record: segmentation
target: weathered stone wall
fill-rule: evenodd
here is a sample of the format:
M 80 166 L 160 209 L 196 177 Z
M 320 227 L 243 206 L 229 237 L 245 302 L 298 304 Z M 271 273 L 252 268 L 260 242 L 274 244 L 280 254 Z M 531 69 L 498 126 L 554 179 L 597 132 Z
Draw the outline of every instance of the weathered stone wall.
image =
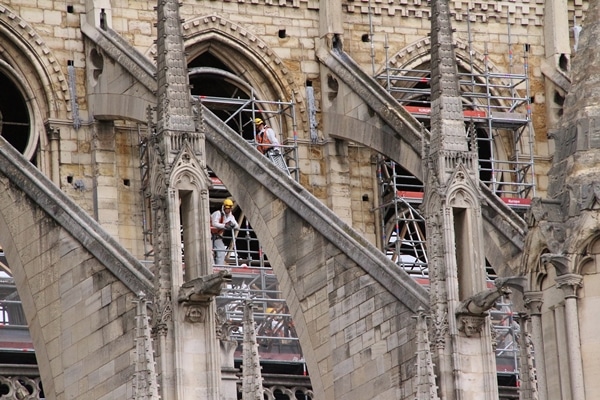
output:
M 0 5 L 0 37 L 3 49 L 0 57 L 27 78 L 32 101 L 39 111 L 38 131 L 46 122 L 60 129 L 60 143 L 57 158 L 60 187 L 137 258 L 143 258 L 141 185 L 135 128 L 101 126 L 91 114 L 87 96 L 94 90 L 89 65 L 94 61 L 80 30 L 82 15 L 92 2 L 82 0 L 70 10 L 65 4 L 9 0 Z M 75 238 L 54 229 L 49 220 L 22 200 L 8 188 L 1 192 L 3 209 L 0 224 L 6 227 L 0 241 L 10 256 L 11 265 L 20 270 L 15 275 L 35 337 L 45 337 L 38 360 L 51 375 L 43 378 L 56 386 L 49 388 L 67 398 L 128 397 L 127 377 L 131 375 L 132 307 L 129 291 L 83 252 L 69 253 Z M 203 50 L 203 43 L 193 41 L 211 30 L 226 34 L 233 49 L 245 49 L 244 77 L 251 76 L 257 87 L 272 86 L 264 92 L 292 96 L 298 101 L 301 183 L 371 242 L 375 242 L 375 223 L 371 211 L 376 190 L 370 150 L 346 143 L 337 147 L 331 131 L 325 129 L 321 113 L 330 93 L 321 84 L 320 65 L 316 52 L 319 45 L 319 1 L 199 1 L 186 1 L 182 8 L 183 32 L 189 46 L 190 59 Z M 384 379 L 406 382 L 402 395 L 380 394 L 389 397 L 408 397 L 411 393 L 413 326 L 400 326 L 410 312 L 396 309 L 388 294 L 360 292 L 344 301 L 341 293 L 355 291 L 361 283 L 370 288 L 381 285 L 340 255 L 330 254 L 335 260 L 322 270 L 308 270 L 309 257 L 303 260 L 304 271 L 294 270 L 294 279 L 305 286 L 292 289 L 292 282 L 281 273 L 288 291 L 303 290 L 311 279 L 322 285 L 298 296 L 294 312 L 313 310 L 304 323 L 315 345 L 306 349 L 326 383 L 318 383 L 324 392 L 351 394 L 364 399 L 378 384 L 373 361 L 403 356 L 397 371 L 387 371 Z M 494 72 L 523 71 L 521 56 L 524 44 L 530 45 L 529 70 L 534 128 L 538 194 L 545 193 L 548 183 L 545 175 L 553 148 L 547 134 L 546 104 L 555 100 L 545 93 L 543 1 L 527 2 L 452 2 L 458 52 L 468 60 L 470 42 L 474 54 L 473 61 L 481 71 L 488 65 Z M 343 48 L 368 73 L 381 71 L 388 56 L 393 66 L 428 67 L 429 9 L 426 2 L 418 1 L 385 3 L 374 0 L 370 19 L 367 1 L 345 1 L 338 16 L 344 28 Z M 155 3 L 132 1 L 107 8 L 109 26 L 150 60 L 155 56 Z M 304 87 L 309 80 L 314 87 L 319 121 L 319 141 L 310 144 Z M 279 202 L 257 199 L 254 212 L 276 213 Z M 586 3 L 574 2 L 564 20 L 580 19 Z M 285 217 L 272 218 L 272 240 L 283 240 L 280 234 Z M 335 356 L 316 354 L 328 339 L 336 341 Z M 75 65 L 75 92 L 68 90 L 68 63 Z M 388 338 L 394 347 L 384 352 L 370 340 Z M 38 254 L 26 244 L 44 242 L 48 250 Z M 505 137 L 498 143 L 510 159 L 510 140 Z M 332 170 L 331 155 L 342 154 L 339 170 Z M 83 125 L 77 129 L 72 122 L 74 108 L 78 110 Z M 328 337 L 330 323 L 341 329 L 333 339 Z M 56 173 L 49 164 L 39 166 L 46 175 Z M 232 64 L 240 63 L 233 50 L 228 55 Z M 345 320 L 353 318 L 352 328 L 344 331 Z M 351 375 L 356 377 L 350 390 L 345 385 Z M 372 42 L 362 41 L 372 28 Z M 94 370 L 92 382 L 82 378 Z M 279 247 L 293 247 L 296 242 L 285 242 Z M 41 151 L 49 151 L 42 140 Z M 379 350 L 378 359 L 369 352 Z M 550 298 L 549 305 L 561 302 Z
M 150 273 L 142 267 L 83 211 L 55 187 L 2 139 L 0 166 L 0 239 L 16 283 L 27 319 L 47 397 L 54 399 L 83 398 L 126 398 L 132 394 L 131 378 L 134 372 L 135 326 L 135 294 L 140 292 L 151 293 Z
M 313 194 L 325 201 L 331 184 L 340 186 L 339 192 L 351 193 L 350 182 L 362 179 L 362 175 L 353 175 L 357 168 L 350 169 L 347 181 L 331 182 L 323 146 L 330 135 L 319 125 L 321 142 L 309 145 L 304 85 L 310 79 L 315 89 L 317 110 L 321 109 L 322 95 L 319 77 L 319 63 L 315 54 L 318 43 L 319 9 L 317 1 L 255 2 L 208 1 L 184 2 L 180 13 L 185 21 L 183 31 L 186 36 L 204 21 L 197 19 L 204 16 L 232 22 L 231 26 L 221 25 L 224 31 L 256 38 L 255 46 L 273 55 L 283 63 L 277 67 L 285 70 L 288 86 L 296 91 L 293 96 L 299 103 L 299 131 L 302 181 Z M 522 49 L 525 44 L 531 45 L 528 61 L 536 143 L 535 147 L 538 194 L 543 194 L 547 186 L 546 172 L 551 148 L 546 134 L 543 79 L 541 66 L 544 61 L 544 46 L 542 25 L 543 5 L 539 0 L 536 4 L 500 2 L 490 5 L 485 2 L 453 2 L 455 38 L 466 52 L 469 41 L 476 55 L 472 61 L 481 69 L 485 66 L 484 54 L 493 72 L 519 72 L 523 70 Z M 343 2 L 339 16 L 344 28 L 344 50 L 369 73 L 383 71 L 387 57 L 394 66 L 416 67 L 428 64 L 428 55 L 419 44 L 429 34 L 429 5 L 420 1 L 386 3 L 373 0 L 370 14 L 367 1 L 358 2 Z M 77 81 L 77 102 L 83 122 L 89 120 L 85 94 L 91 89 L 86 87 L 85 66 L 89 59 L 79 27 L 81 14 L 86 11 L 85 3 L 74 4 L 70 13 L 65 5 L 33 5 L 23 1 L 13 0 L 4 3 L 6 18 L 11 10 L 35 31 L 56 60 L 52 66 L 66 78 L 68 61 L 73 60 Z M 139 51 L 151 59 L 155 56 L 155 3 L 128 2 L 126 8 L 117 3 L 107 9 L 110 26 Z M 61 132 L 61 182 L 68 176 L 89 183 L 93 179 L 94 169 L 90 167 L 93 127 L 84 126 L 78 130 L 69 130 L 66 125 Z M 94 212 L 92 193 L 80 190 L 73 194 L 90 213 Z M 354 202 L 351 213 L 340 209 L 352 221 L 363 220 L 360 202 Z M 569 5 L 570 16 L 582 17 L 584 5 Z M 502 146 L 507 157 L 511 156 L 511 142 L 507 139 Z M 105 222 L 109 224 L 121 224 L 114 215 Z M 121 188 L 114 198 L 124 195 L 131 189 Z M 372 32 L 372 42 L 363 42 L 363 36 Z M 67 110 L 72 109 L 68 94 L 65 89 Z M 376 233 L 369 227 L 367 234 L 371 237 Z M 375 197 L 373 191 L 367 191 L 370 199 Z M 135 179 L 130 177 L 133 187 L 137 187 Z M 280 30 L 285 30 L 285 37 L 280 37 Z M 117 236 L 119 229 L 115 227 L 112 231 Z M 67 81 L 63 78 L 63 91 Z M 520 153 L 527 154 L 527 148 Z
M 138 127 L 144 135 L 144 126 L 117 126 L 114 134 L 115 146 L 115 156 L 116 178 L 114 184 L 116 191 L 114 202 L 116 206 L 117 218 L 116 224 L 120 243 L 139 259 L 144 260 L 148 259 L 147 253 L 151 250 L 151 244 L 144 241 L 144 237 L 140 234 L 144 228 L 147 232 L 150 228 L 149 222 L 150 216 L 149 211 L 145 206 L 141 184 L 142 171 L 140 164 L 140 139 Z

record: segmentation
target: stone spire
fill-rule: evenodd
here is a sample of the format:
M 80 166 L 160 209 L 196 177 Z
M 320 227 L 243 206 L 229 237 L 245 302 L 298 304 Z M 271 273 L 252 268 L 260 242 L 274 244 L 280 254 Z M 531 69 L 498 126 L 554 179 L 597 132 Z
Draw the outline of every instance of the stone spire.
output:
M 261 368 L 259 359 L 258 348 L 256 337 L 256 331 L 253 310 L 254 306 L 251 300 L 244 300 L 244 307 L 243 332 L 244 335 L 243 348 L 243 357 L 242 400 L 263 400 L 264 396 L 264 390 L 262 384 Z
M 423 309 L 419 308 L 417 315 L 414 317 L 417 321 L 416 328 L 417 354 L 417 360 L 416 364 L 417 370 L 417 394 L 414 400 L 439 400 L 435 378 L 434 368 L 431 354 L 429 336 L 427 324 L 427 315 Z
M 431 101 L 432 105 L 431 120 L 431 138 L 430 145 L 431 153 L 435 154 L 444 150 L 448 151 L 467 152 L 468 144 L 466 139 L 462 104 L 460 96 L 456 62 L 452 37 L 452 32 L 447 1 L 433 0 L 431 4 L 432 23 L 431 34 Z
M 136 357 L 134 379 L 134 400 L 159 400 L 157 377 L 156 373 L 154 353 L 147 309 L 148 302 L 144 294 L 140 293 L 137 300 L 136 327 Z
M 158 101 L 157 114 L 158 118 L 157 125 L 157 133 L 169 132 L 173 133 L 182 132 L 195 132 L 195 125 L 192 111 L 189 80 L 184 47 L 182 29 L 179 13 L 179 2 L 175 0 L 160 0 L 157 8 L 158 16 L 157 29 L 158 33 L 157 48 L 157 78 L 158 88 L 157 97 Z
M 214 297 L 219 293 L 224 277 L 213 273 L 211 251 L 209 189 L 211 182 L 206 169 L 205 140 L 200 111 L 196 115 L 192 104 L 179 9 L 180 3 L 176 0 L 158 0 L 157 45 L 157 80 L 158 84 L 156 125 L 149 142 L 149 168 L 150 196 L 152 201 L 154 266 L 156 292 L 155 299 L 154 327 L 157 337 L 157 365 L 159 370 L 160 394 L 162 400 L 182 400 L 194 397 L 209 400 L 219 400 L 221 379 L 219 343 L 216 336 Z
M 431 138 L 429 146 L 424 148 L 425 191 L 423 205 L 426 222 L 429 266 L 431 313 L 435 351 L 433 356 L 439 381 L 439 397 L 443 400 L 457 399 L 464 400 L 490 400 L 498 398 L 497 382 L 494 355 L 491 344 L 490 323 L 486 312 L 476 307 L 469 308 L 464 306 L 481 303 L 487 306 L 486 278 L 480 198 L 476 145 L 469 146 L 466 133 L 459 87 L 458 70 L 454 52 L 448 0 L 432 0 L 431 55 Z M 419 396 L 435 390 L 424 382 L 419 382 Z M 426 371 L 420 371 L 420 380 L 427 376 Z M 417 352 L 417 357 L 424 356 Z

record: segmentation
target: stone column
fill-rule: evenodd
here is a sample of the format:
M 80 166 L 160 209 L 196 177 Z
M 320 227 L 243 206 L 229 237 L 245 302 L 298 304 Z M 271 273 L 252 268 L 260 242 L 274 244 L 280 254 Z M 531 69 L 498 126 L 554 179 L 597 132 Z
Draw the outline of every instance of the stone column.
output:
M 60 140 L 60 129 L 56 127 L 52 126 L 47 126 L 47 133 L 50 145 L 50 176 L 52 181 L 59 187 L 61 186 L 60 179 L 60 146 L 59 148 Z
M 326 38 L 330 41 L 333 35 L 341 35 L 343 32 L 342 15 L 342 7 L 341 0 L 319 0 L 319 34 L 320 38 Z
M 543 293 L 538 291 L 531 291 L 524 294 L 525 301 L 525 305 L 528 309 L 531 321 L 531 336 L 534 347 L 536 363 L 538 396 L 539 400 L 547 400 L 547 394 L 546 390 L 547 386 L 546 382 L 545 361 L 543 346 L 543 341 L 541 315 L 541 309 L 543 301 Z
M 85 0 L 85 6 L 86 12 L 85 17 L 90 25 L 104 29 L 108 28 L 112 28 L 112 13 L 111 4 L 110 0 Z
M 565 300 L 565 324 L 567 339 L 567 346 L 569 357 L 569 367 L 571 383 L 571 392 L 573 400 L 585 400 L 584 382 L 581 352 L 580 337 L 578 318 L 577 289 L 582 286 L 582 276 L 577 274 L 563 274 L 556 277 L 557 287 L 563 289 Z
M 119 241 L 119 226 L 120 224 L 119 213 L 121 205 L 119 203 L 119 189 L 122 185 L 118 178 L 117 161 L 117 150 L 116 133 L 113 121 L 98 121 L 93 128 L 93 136 L 91 140 L 91 160 L 93 189 L 93 207 L 94 217 L 110 235 Z
M 237 384 L 239 380 L 237 375 L 240 371 L 234 366 L 234 353 L 239 343 L 235 340 L 220 339 L 221 378 L 221 400 L 237 400 Z

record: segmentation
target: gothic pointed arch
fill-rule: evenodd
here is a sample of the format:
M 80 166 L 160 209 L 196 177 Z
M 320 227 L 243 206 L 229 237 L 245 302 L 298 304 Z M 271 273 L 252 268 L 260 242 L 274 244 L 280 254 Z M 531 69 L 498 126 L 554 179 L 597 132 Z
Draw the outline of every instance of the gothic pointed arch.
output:
M 294 101 L 297 105 L 296 109 L 299 125 L 307 122 L 307 116 L 303 101 L 304 95 L 300 89 L 286 64 L 267 44 L 245 27 L 217 15 L 204 15 L 183 22 L 183 29 L 186 51 L 188 55 L 188 66 L 192 68 L 202 66 L 222 68 L 248 83 L 252 88 L 257 99 L 267 101 Z M 202 55 L 210 55 L 211 62 L 217 65 L 203 65 L 201 59 Z M 280 127 L 291 133 L 292 127 L 291 121 L 286 121 L 288 126 Z M 153 56 L 157 50 L 153 48 L 149 51 Z
M 462 164 L 459 165 L 449 181 L 449 187 L 446 199 L 448 206 L 464 208 L 479 208 L 480 206 L 478 198 L 479 194 L 473 189 L 478 187 L 477 183 L 473 182 L 466 168 Z
M 404 69 L 416 69 L 420 66 L 431 60 L 431 41 L 429 37 L 418 40 L 406 46 L 391 56 L 388 63 L 393 67 Z M 463 67 L 471 69 L 471 64 L 475 72 L 483 73 L 486 67 L 491 73 L 501 73 L 500 69 L 482 53 L 476 49 L 469 49 L 469 44 L 458 38 L 454 37 L 455 53 L 459 68 Z
M 533 291 L 541 291 L 545 284 L 548 277 L 548 271 L 546 262 L 542 261 L 543 254 L 549 253 L 546 248 L 542 253 L 537 256 L 535 263 L 535 268 L 531 271 L 531 275 L 529 280 L 531 287 L 530 289 Z
M 427 37 L 411 43 L 390 56 L 388 63 L 389 67 L 400 71 L 397 75 L 417 76 L 419 80 L 412 79 L 410 83 L 397 83 L 421 90 L 429 88 L 428 78 L 430 69 L 431 55 L 431 39 Z M 502 71 L 486 55 L 474 48 L 470 48 L 469 44 L 456 37 L 454 39 L 456 61 L 459 73 L 464 76 L 463 80 L 472 79 L 475 83 L 473 87 L 462 86 L 462 93 L 477 92 L 485 83 L 486 76 L 499 76 Z M 482 166 L 480 173 L 482 180 L 489 181 L 494 179 L 492 168 L 488 160 L 509 160 L 514 156 L 513 151 L 508 147 L 512 142 L 508 135 L 502 139 L 497 135 L 492 135 L 486 131 L 487 127 L 479 125 L 474 131 L 477 137 L 480 162 Z M 510 97 L 499 88 L 503 86 L 510 87 L 509 83 L 501 82 L 497 85 L 487 85 L 493 94 L 491 110 L 510 110 L 510 104 L 504 99 Z M 473 101 L 482 103 L 477 106 L 487 108 L 484 95 L 480 94 L 472 98 L 463 95 L 463 104 L 466 109 L 470 109 Z M 421 96 L 420 98 L 413 97 L 409 105 L 423 106 L 428 100 Z M 380 70 L 378 76 L 385 77 L 386 70 Z M 407 105 L 406 101 L 402 101 L 402 105 Z
M 186 182 L 187 186 L 191 185 L 197 189 L 200 190 L 207 188 L 211 183 L 207 174 L 200 173 L 200 171 L 206 171 L 206 170 L 201 161 L 197 159 L 189 142 L 186 140 L 183 145 L 182 149 L 173 164 L 173 168 L 170 175 L 169 181 L 169 186 L 174 187 L 179 187 L 182 182 Z
M 575 258 L 574 274 L 585 275 L 594 275 L 600 273 L 600 237 L 597 233 L 589 236 L 587 240 L 581 245 L 581 249 Z

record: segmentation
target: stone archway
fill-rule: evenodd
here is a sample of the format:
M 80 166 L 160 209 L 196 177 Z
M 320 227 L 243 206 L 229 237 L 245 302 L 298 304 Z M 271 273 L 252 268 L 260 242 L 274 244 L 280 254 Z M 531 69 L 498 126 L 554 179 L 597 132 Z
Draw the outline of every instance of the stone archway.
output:
M 58 62 L 50 49 L 42 38 L 31 25 L 21 18 L 18 13 L 11 10 L 3 5 L 0 9 L 0 36 L 8 39 L 3 41 L 4 51 L 1 57 L 18 71 L 19 76 L 26 77 L 32 93 L 40 94 L 37 106 L 43 118 L 62 119 L 68 118 L 70 95 L 66 77 L 54 67 Z
M 375 368 L 376 363 L 395 364 L 378 377 L 386 381 L 401 379 L 395 372 L 405 363 L 414 363 L 414 321 L 410 317 L 421 307 L 428 308 L 428 296 L 425 290 L 358 234 L 344 224 L 336 215 L 299 185 L 283 176 L 281 172 L 272 168 L 269 161 L 244 143 L 217 118 L 206 113 L 204 118 L 208 126 L 207 137 L 207 162 L 221 178 L 242 208 L 246 211 L 277 276 L 295 322 L 302 347 L 311 373 L 311 382 L 317 398 L 362 398 L 369 386 L 371 398 L 380 398 L 394 388 L 373 386 L 375 377 L 363 374 L 361 367 L 344 370 L 340 365 L 352 365 L 357 354 L 369 354 L 366 368 Z M 382 344 L 399 339 L 399 335 L 403 338 L 394 350 Z M 346 388 L 342 382 L 356 382 Z M 399 353 L 403 355 L 401 360 L 393 361 Z M 401 380 L 399 386 L 409 384 Z
M 223 17 L 214 15 L 205 15 L 186 20 L 183 24 L 184 43 L 188 54 L 188 67 L 202 67 L 194 61 L 205 53 L 209 53 L 221 62 L 225 67 L 226 71 L 233 73 L 249 84 L 253 89 L 258 99 L 270 101 L 295 101 L 298 118 L 297 122 L 296 133 L 304 131 L 304 127 L 308 120 L 304 91 L 295 82 L 289 69 L 289 63 L 286 63 L 257 36 L 240 25 Z M 294 133 L 293 121 L 289 120 L 280 128 L 288 137 L 292 137 Z M 156 50 L 153 46 L 148 52 L 153 55 Z
M 475 104 L 477 109 L 494 112 L 511 107 L 509 97 L 502 91 L 501 86 L 511 87 L 511 81 L 502 81 L 500 68 L 479 51 L 469 48 L 469 44 L 459 38 L 455 38 L 455 53 L 458 69 L 462 79 L 461 89 L 463 93 L 463 104 L 467 110 L 471 104 Z M 482 180 L 489 181 L 492 176 L 484 176 L 491 174 L 489 160 L 506 161 L 515 156 L 512 150 L 506 147 L 514 140 L 502 130 L 496 129 L 497 134 L 485 133 L 490 127 L 479 123 L 476 129 L 478 138 L 478 150 L 480 154 L 480 165 L 482 169 Z M 430 38 L 426 37 L 408 45 L 391 56 L 388 62 L 391 67 L 401 70 L 398 75 L 411 75 L 411 71 L 415 71 L 414 76 L 426 77 L 430 70 L 431 54 L 431 45 Z M 483 87 L 487 87 L 494 97 L 487 105 L 485 94 L 480 93 L 475 97 L 467 95 L 472 90 L 474 94 Z M 408 89 L 411 85 L 427 90 L 430 83 L 425 81 L 417 82 L 413 80 L 404 82 Z M 422 95 L 423 102 L 416 101 L 412 106 L 419 106 L 428 107 L 426 97 Z M 471 88 L 467 88 L 463 83 L 471 79 L 474 83 Z M 465 124 L 468 125 L 469 119 L 465 116 Z M 383 69 L 378 76 L 385 76 Z M 487 78 L 491 74 L 495 78 Z M 419 100 L 416 94 L 414 100 Z M 503 170 L 495 173 L 502 174 Z M 505 77 L 510 74 L 505 73 Z

